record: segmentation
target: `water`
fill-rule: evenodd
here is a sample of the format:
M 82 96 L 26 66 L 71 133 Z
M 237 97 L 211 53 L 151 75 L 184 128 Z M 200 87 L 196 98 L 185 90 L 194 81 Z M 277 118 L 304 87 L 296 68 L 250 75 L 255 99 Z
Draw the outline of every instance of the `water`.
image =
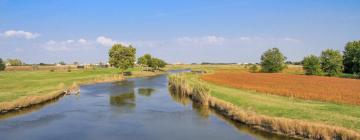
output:
M 161 75 L 159 76 L 140 78 L 134 78 L 119 82 L 88 85 L 81 87 L 81 94 L 77 96 L 73 95 L 64 97 L 54 101 L 17 112 L 4 115 L 0 115 L 0 140 L 51 140 L 78 139 L 97 140 L 101 139 L 108 140 L 116 140 L 120 139 L 127 140 L 183 140 L 187 139 L 206 140 L 236 140 L 241 139 L 245 140 L 262 139 L 286 139 L 288 138 L 278 136 L 263 132 L 254 130 L 226 119 L 208 108 L 196 105 L 186 98 L 176 96 L 176 94 L 169 93 L 167 75 Z

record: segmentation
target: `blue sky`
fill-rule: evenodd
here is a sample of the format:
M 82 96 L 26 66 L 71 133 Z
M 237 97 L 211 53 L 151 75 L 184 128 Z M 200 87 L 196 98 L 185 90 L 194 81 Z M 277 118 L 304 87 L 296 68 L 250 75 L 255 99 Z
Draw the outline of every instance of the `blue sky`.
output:
M 171 63 L 180 62 L 188 63 L 195 62 L 258 62 L 262 53 L 271 47 L 279 47 L 289 60 L 298 61 L 308 54 L 319 54 L 323 50 L 327 48 L 342 50 L 346 42 L 354 40 L 360 40 L 360 0 L 247 0 L 121 0 L 0 0 L 0 58 L 19 58 L 28 63 L 52 63 L 63 61 L 70 63 L 76 61 L 84 63 L 107 62 L 107 52 L 113 43 L 131 44 L 137 48 L 138 56 L 146 53 L 150 53 Z

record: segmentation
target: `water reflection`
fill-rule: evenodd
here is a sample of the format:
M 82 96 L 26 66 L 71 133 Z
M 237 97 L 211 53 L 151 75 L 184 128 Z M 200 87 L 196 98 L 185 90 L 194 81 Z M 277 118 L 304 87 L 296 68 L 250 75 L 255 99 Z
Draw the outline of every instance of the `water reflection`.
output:
M 175 93 L 173 90 L 169 89 L 168 88 L 169 92 L 169 93 L 173 101 L 174 100 L 176 102 L 181 104 L 185 106 L 186 105 L 190 104 L 191 102 L 191 101 L 188 97 L 184 97 L 183 95 Z
M 226 117 L 217 111 L 205 105 L 192 102 L 190 98 L 181 94 L 178 94 L 172 90 L 169 89 L 169 93 L 174 101 L 179 103 L 185 106 L 191 104 L 192 104 L 192 107 L 199 116 L 203 119 L 209 119 L 210 114 L 214 114 L 217 118 L 219 118 L 227 123 L 227 124 L 232 126 L 236 128 L 239 132 L 246 133 L 254 135 L 258 139 L 263 139 L 265 138 L 269 140 L 285 140 L 283 139 L 292 140 L 297 140 L 297 139 L 275 134 L 270 133 L 263 131 L 251 128 L 252 127 L 238 122 L 237 122 Z
M 138 94 L 143 96 L 150 97 L 153 93 L 155 90 L 156 89 L 150 88 L 139 88 L 138 90 Z
M 132 109 L 136 107 L 136 100 L 135 102 L 136 97 L 134 87 L 135 85 L 133 81 L 120 81 L 120 82 L 113 83 L 117 85 L 118 86 L 113 86 L 117 88 L 111 88 L 110 90 L 109 101 L 111 106 L 123 108 L 128 109 Z
M 110 105 L 115 106 L 121 107 L 134 108 L 136 105 L 135 100 L 135 96 L 134 92 L 130 92 L 132 93 L 124 93 L 114 96 L 116 95 L 109 96 L 110 98 Z
M 30 107 L 23 108 L 19 110 L 9 112 L 2 114 L 0 114 L 0 120 L 3 120 L 17 116 L 20 116 L 29 114 L 33 112 L 35 112 L 43 108 L 56 103 L 62 96 L 58 97 L 60 98 L 56 98 L 40 104 L 37 104 L 33 105 Z

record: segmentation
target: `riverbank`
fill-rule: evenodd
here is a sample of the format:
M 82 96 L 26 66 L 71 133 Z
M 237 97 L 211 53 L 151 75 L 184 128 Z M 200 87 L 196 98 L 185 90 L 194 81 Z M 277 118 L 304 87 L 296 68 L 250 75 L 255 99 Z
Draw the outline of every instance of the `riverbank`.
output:
M 24 71 L 6 72 L 0 73 L 0 89 L 4 89 L 0 93 L 0 113 L 4 113 L 18 110 L 20 109 L 38 104 L 61 97 L 67 92 L 72 91 L 76 91 L 80 85 L 98 83 L 105 82 L 109 82 L 122 80 L 126 78 L 131 77 L 151 76 L 159 74 L 163 74 L 165 72 L 150 72 L 135 70 L 132 71 L 132 75 L 124 77 L 118 74 L 118 70 L 113 68 L 105 68 L 101 69 L 79 70 L 68 72 L 70 71 Z
M 353 106 L 341 105 L 311 101 L 307 101 L 272 95 L 266 95 L 253 92 L 219 86 L 201 81 L 196 74 L 183 74 L 169 76 L 170 88 L 180 94 L 188 96 L 194 101 L 213 108 L 229 118 L 255 128 L 260 129 L 274 133 L 278 133 L 292 137 L 297 137 L 313 139 L 360 139 L 359 130 L 358 112 L 352 110 L 360 110 Z

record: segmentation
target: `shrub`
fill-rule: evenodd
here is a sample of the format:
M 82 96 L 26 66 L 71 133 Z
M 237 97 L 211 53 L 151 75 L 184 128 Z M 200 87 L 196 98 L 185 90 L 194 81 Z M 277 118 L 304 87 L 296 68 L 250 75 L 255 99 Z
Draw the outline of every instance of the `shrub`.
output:
M 258 69 L 257 65 L 253 64 L 255 65 L 253 65 L 249 68 L 250 72 L 254 72 L 253 73 L 258 71 Z
M 2 59 L 0 57 L 0 71 L 1 71 L 5 70 L 6 66 Z
M 286 57 L 282 54 L 278 48 L 272 48 L 263 53 L 263 55 L 261 57 L 261 67 L 263 72 L 271 72 L 271 73 L 275 72 L 279 72 L 283 70 L 286 66 L 285 63 Z
M 334 76 L 338 75 L 342 72 L 343 68 L 343 58 L 340 52 L 341 51 L 336 50 L 328 49 L 322 52 L 320 57 L 321 63 L 321 67 L 324 72 L 328 75 L 330 76 Z
M 344 56 L 343 65 L 344 63 L 344 72 L 347 73 L 360 73 L 360 40 L 358 41 L 348 42 L 345 47 Z
M 304 57 L 303 64 L 303 68 L 305 72 L 306 75 L 320 75 L 321 73 L 321 69 L 320 60 L 317 56 L 313 55 L 309 55 L 311 56 Z

